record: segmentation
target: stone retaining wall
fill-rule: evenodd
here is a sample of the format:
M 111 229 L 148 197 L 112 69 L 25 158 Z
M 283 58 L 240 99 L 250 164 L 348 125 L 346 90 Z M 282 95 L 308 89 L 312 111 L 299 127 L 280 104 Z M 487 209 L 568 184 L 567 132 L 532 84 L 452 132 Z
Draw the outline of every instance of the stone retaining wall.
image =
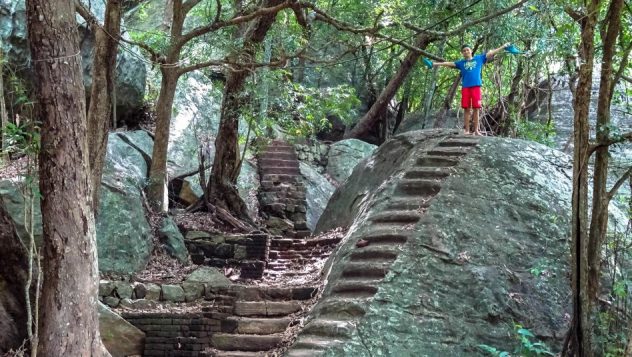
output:
M 235 266 L 239 266 L 241 270 L 241 278 L 246 279 L 258 279 L 262 277 L 269 252 L 270 236 L 264 233 L 257 233 L 233 235 L 214 235 L 206 232 L 196 231 L 190 231 L 186 233 L 185 243 L 194 264 L 218 267 Z

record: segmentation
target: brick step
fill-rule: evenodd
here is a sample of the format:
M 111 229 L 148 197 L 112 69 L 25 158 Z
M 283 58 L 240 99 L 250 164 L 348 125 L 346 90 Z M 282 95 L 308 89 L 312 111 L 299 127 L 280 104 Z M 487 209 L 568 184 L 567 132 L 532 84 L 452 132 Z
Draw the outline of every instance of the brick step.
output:
M 280 317 L 289 315 L 296 312 L 301 311 L 302 305 L 297 301 L 291 300 L 289 301 L 239 301 L 235 302 L 233 314 L 242 317 Z
M 284 332 L 290 324 L 291 320 L 289 317 L 275 318 L 258 318 L 238 317 L 232 316 L 223 321 L 222 322 L 222 331 L 227 333 L 240 334 L 269 335 Z
M 286 352 L 284 356 L 289 357 L 313 357 L 318 356 L 322 353 L 324 349 L 318 350 L 316 350 L 316 347 L 312 346 L 306 346 L 308 347 L 293 348 L 290 350 Z
M 210 338 L 213 346 L 218 349 L 228 351 L 234 350 L 247 351 L 267 351 L 277 346 L 282 341 L 284 334 L 260 335 L 249 335 L 237 334 L 217 333 Z
M 431 179 L 439 179 L 444 178 L 450 175 L 454 172 L 454 168 L 450 167 L 418 167 L 408 171 L 404 174 L 404 178 L 409 179 L 420 179 L 424 178 Z
M 262 159 L 258 160 L 258 163 L 259 167 L 299 167 L 299 162 L 296 160 L 291 160 L 275 159 L 265 158 L 267 159 Z
M 481 141 L 477 138 L 467 137 L 452 137 L 454 138 L 449 138 L 440 142 L 438 146 L 446 147 L 463 146 L 470 146 L 468 147 L 479 145 L 477 144 Z
M 351 298 L 369 298 L 373 296 L 378 290 L 378 285 L 382 280 L 360 280 L 340 279 L 335 285 L 332 289 L 331 296 L 341 296 Z
M 300 174 L 300 169 L 297 167 L 283 167 L 267 166 L 263 166 L 259 168 L 260 173 L 264 176 L 269 175 L 296 175 L 296 176 Z
M 449 157 L 441 156 L 434 156 L 429 155 L 418 158 L 415 163 L 416 166 L 437 167 L 450 167 L 455 166 L 459 163 L 459 159 Z
M 394 197 L 388 205 L 386 209 L 399 210 L 415 210 L 421 213 L 425 211 L 430 205 L 431 199 L 422 199 L 414 197 Z
M 381 262 L 379 263 L 355 262 L 350 261 L 344 264 L 342 273 L 342 277 L 349 278 L 377 279 L 384 278 L 388 272 L 390 267 L 390 263 Z
M 435 180 L 421 179 L 402 179 L 397 185 L 395 191 L 396 195 L 400 196 L 404 195 L 413 196 L 431 196 L 435 195 L 439 192 L 441 188 L 441 183 Z
M 200 357 L 206 357 L 204 356 L 215 357 L 261 357 L 265 355 L 260 352 L 260 351 L 255 352 L 241 351 L 213 351 L 213 352 L 205 354 L 200 354 Z
M 269 287 L 247 286 L 236 294 L 236 298 L 241 301 L 271 302 L 275 302 L 277 300 L 282 300 L 279 302 L 294 301 L 307 300 L 314 296 L 319 287 L 313 286 L 287 287 Z
M 351 337 L 351 335 L 355 329 L 355 321 L 334 319 L 316 318 L 308 323 L 301 332 L 301 335 L 306 336 L 312 336 L 347 339 Z
M 293 234 L 294 237 L 299 238 L 303 238 L 311 236 L 311 231 L 307 230 L 296 230 Z
M 273 159 L 280 160 L 298 160 L 296 153 L 292 152 L 264 152 L 258 156 L 259 160 Z
M 445 147 L 437 146 L 429 151 L 427 154 L 429 155 L 447 157 L 454 157 L 459 158 L 469 153 L 470 149 L 469 147 L 456 146 L 452 147 Z
M 295 150 L 293 146 L 287 145 L 270 145 L 261 152 L 266 153 L 286 152 L 295 152 Z
M 301 176 L 298 174 L 264 174 L 261 178 L 262 184 L 263 186 L 263 182 L 269 181 L 276 185 L 283 183 L 289 183 L 297 181 Z
M 399 223 L 403 225 L 418 222 L 421 217 L 420 212 L 407 210 L 386 210 L 388 211 L 383 211 L 374 215 L 368 218 L 373 222 L 378 223 Z

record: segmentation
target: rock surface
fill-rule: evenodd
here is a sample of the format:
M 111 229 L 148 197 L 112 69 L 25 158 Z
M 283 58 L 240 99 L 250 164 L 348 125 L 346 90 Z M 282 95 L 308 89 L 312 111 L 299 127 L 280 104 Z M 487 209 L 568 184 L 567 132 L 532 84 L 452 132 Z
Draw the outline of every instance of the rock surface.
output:
M 383 234 L 381 239 L 394 239 L 399 228 L 409 237 L 400 247 L 375 246 L 374 261 L 363 270 L 353 269 L 353 258 L 361 255 L 357 244 L 361 238 L 377 234 L 376 221 L 385 207 L 401 201 L 402 177 L 410 174 L 410 165 L 445 137 L 446 131 L 420 131 L 400 135 L 386 143 L 358 167 L 344 185 L 337 190 L 319 221 L 317 232 L 340 226 L 351 227 L 340 248 L 330 261 L 331 271 L 322 299 L 315 307 L 306 328 L 311 334 L 332 334 L 345 337 L 338 343 L 324 342 L 323 356 L 346 356 L 409 355 L 412 350 L 418 355 L 437 356 L 478 355 L 483 353 L 477 346 L 484 343 L 511 352 L 516 346 L 514 323 L 521 323 L 555 350 L 559 348 L 567 327 L 565 315 L 570 311 L 567 258 L 571 183 L 570 158 L 566 155 L 538 144 L 517 140 L 485 138 L 455 166 L 455 172 L 443 180 L 439 191 L 430 202 L 412 200 L 404 203 L 422 216 L 418 221 L 390 228 L 391 235 Z M 353 286 L 348 280 L 355 276 L 370 276 L 380 269 L 379 257 L 396 257 L 377 286 L 371 290 L 359 283 Z M 370 292 L 361 303 L 346 302 L 343 296 Z M 348 288 L 334 297 L 333 287 L 346 279 Z M 358 325 L 343 324 L 349 316 L 358 316 Z M 390 217 L 381 217 L 383 221 L 397 223 Z
M 306 190 L 306 219 L 307 225 L 310 231 L 314 231 L 314 230 L 319 219 L 335 189 L 334 185 L 318 172 L 316 168 L 308 164 L 301 162 L 299 166 L 301 175 L 302 175 Z
M 142 270 L 147 262 L 153 247 L 150 228 L 146 218 L 143 202 L 143 190 L 148 170 L 148 164 L 142 151 L 132 146 L 120 136 L 116 134 L 110 134 L 109 137 L 103 175 L 99 214 L 97 220 L 97 243 L 100 271 L 127 274 Z M 151 147 L 151 139 L 147 133 L 141 131 L 137 132 L 126 133 L 127 137 L 133 137 L 136 147 Z
M 326 170 L 329 175 L 338 182 L 342 182 L 349 176 L 350 176 L 355 166 L 362 160 L 373 153 L 377 146 L 355 139 L 346 139 L 332 144 L 329 149 L 329 153 L 328 164 Z
M 171 256 L 176 258 L 183 264 L 189 263 L 189 258 L 188 251 L 184 243 L 184 238 L 177 226 L 171 217 L 166 217 L 163 221 L 162 225 L 158 233 L 160 239 L 166 250 Z
M 145 334 L 140 330 L 115 313 L 106 306 L 98 302 L 99 324 L 100 332 L 104 345 L 113 357 L 123 357 L 137 355 L 143 355 L 144 350 Z

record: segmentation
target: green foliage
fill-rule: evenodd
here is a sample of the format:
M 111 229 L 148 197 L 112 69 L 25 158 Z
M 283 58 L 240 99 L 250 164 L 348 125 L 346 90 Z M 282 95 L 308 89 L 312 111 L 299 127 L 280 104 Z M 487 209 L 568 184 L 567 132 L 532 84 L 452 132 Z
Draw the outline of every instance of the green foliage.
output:
M 516 128 L 517 132 L 517 137 L 528 140 L 536 142 L 552 147 L 555 145 L 553 138 L 555 135 L 555 128 L 553 123 L 543 123 L 536 121 L 521 120 L 517 122 Z
M 40 139 L 39 128 L 35 126 L 31 126 L 23 124 L 8 123 L 6 127 L 6 132 L 4 136 L 6 140 L 5 149 L 7 154 L 19 154 L 34 155 L 39 152 L 40 144 Z
M 477 346 L 478 348 L 492 356 L 497 357 L 519 356 L 524 357 L 547 356 L 556 356 L 545 344 L 539 341 L 537 341 L 535 335 L 530 331 L 519 324 L 514 324 L 514 336 L 520 343 L 512 354 L 507 351 L 503 351 L 491 346 L 483 344 Z

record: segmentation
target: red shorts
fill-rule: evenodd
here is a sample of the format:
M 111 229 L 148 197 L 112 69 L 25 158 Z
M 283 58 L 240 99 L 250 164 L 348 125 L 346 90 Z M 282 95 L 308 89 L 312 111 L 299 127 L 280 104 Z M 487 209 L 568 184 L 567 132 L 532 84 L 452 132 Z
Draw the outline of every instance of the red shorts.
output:
M 481 108 L 482 101 L 481 100 L 481 89 L 480 85 L 475 87 L 462 87 L 462 99 L 461 104 L 462 108 Z

